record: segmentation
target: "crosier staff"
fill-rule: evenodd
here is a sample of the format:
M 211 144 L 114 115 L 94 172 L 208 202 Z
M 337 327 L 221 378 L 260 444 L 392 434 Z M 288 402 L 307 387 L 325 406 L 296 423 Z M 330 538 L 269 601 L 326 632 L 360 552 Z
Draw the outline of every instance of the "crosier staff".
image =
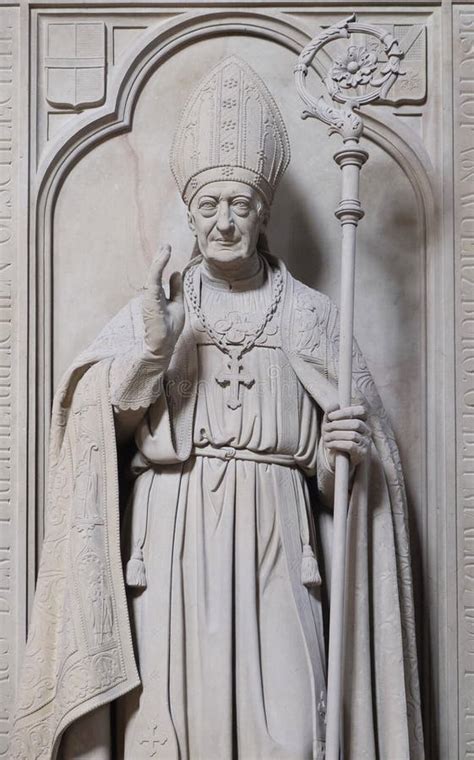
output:
M 380 28 L 357 22 L 354 13 L 351 17 L 324 30 L 306 45 L 299 57 L 295 70 L 296 88 L 307 108 L 302 114 L 303 118 L 316 118 L 329 126 L 329 135 L 336 133 L 342 137 L 343 147 L 333 155 L 342 172 L 341 200 L 335 212 L 342 226 L 341 282 L 340 293 L 340 332 L 338 398 L 341 409 L 352 404 L 352 369 L 356 236 L 358 222 L 364 215 L 359 198 L 359 182 L 360 170 L 370 156 L 358 145 L 364 129 L 360 114 L 353 110 L 364 104 L 383 100 L 399 74 L 400 60 L 403 55 L 395 38 Z M 346 528 L 349 492 L 350 459 L 348 455 L 337 451 L 335 461 L 334 520 L 331 578 L 326 747 L 326 760 L 340 760 L 343 658 L 344 598 L 346 553 Z M 342 38 L 350 38 L 352 34 L 365 34 L 378 40 L 379 52 L 355 46 L 349 47 L 345 57 L 337 59 L 324 82 L 333 101 L 343 107 L 327 103 L 323 97 L 314 98 L 305 86 L 308 68 L 319 51 L 329 43 Z M 352 97 L 347 92 L 352 89 L 356 92 Z M 386 60 L 379 61 L 380 51 Z

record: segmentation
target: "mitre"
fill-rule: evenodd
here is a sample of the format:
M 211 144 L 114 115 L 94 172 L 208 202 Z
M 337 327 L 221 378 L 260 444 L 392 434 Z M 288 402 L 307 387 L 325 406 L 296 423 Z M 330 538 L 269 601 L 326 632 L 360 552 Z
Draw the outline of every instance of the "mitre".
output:
M 288 137 L 280 111 L 262 80 L 251 67 L 238 57 L 232 56 L 220 61 L 199 84 L 187 102 L 176 133 L 171 154 L 171 168 L 184 202 L 188 205 L 196 193 L 206 184 L 219 180 L 231 180 L 243 182 L 257 189 L 270 206 L 276 188 L 289 163 L 290 153 Z

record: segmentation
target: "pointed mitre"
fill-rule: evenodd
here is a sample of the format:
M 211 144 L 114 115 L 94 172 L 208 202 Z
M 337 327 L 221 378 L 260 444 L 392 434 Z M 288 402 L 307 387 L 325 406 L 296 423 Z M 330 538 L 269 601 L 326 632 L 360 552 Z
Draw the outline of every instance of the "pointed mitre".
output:
M 207 184 L 219 180 L 231 180 L 243 182 L 259 190 L 270 206 L 277 185 L 287 167 L 290 157 L 289 141 L 284 123 L 278 107 L 261 79 L 246 63 L 236 56 L 231 56 L 220 62 L 200 83 L 186 104 L 174 141 L 171 156 L 171 168 L 183 199 L 188 206 L 197 191 Z

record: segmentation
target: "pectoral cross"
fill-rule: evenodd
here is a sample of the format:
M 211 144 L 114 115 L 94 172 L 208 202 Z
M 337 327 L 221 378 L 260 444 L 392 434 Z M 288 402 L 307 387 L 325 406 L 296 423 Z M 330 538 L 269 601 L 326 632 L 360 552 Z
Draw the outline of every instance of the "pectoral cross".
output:
M 225 364 L 228 371 L 223 371 L 216 377 L 216 381 L 223 386 L 227 386 L 227 393 L 226 404 L 229 408 L 234 410 L 241 407 L 241 402 L 239 397 L 240 393 L 240 385 L 244 385 L 249 388 L 254 382 L 254 378 L 243 371 L 243 365 L 241 360 L 236 353 L 227 357 Z

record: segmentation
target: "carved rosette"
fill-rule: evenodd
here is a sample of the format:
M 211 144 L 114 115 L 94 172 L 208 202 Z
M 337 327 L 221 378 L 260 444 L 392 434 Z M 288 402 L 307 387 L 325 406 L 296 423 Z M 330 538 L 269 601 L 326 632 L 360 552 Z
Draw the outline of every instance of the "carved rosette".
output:
M 372 83 L 373 75 L 377 67 L 378 59 L 376 53 L 362 46 L 351 45 L 343 56 L 336 58 L 329 75 L 331 80 L 334 82 L 337 89 L 341 88 L 348 89 Z

